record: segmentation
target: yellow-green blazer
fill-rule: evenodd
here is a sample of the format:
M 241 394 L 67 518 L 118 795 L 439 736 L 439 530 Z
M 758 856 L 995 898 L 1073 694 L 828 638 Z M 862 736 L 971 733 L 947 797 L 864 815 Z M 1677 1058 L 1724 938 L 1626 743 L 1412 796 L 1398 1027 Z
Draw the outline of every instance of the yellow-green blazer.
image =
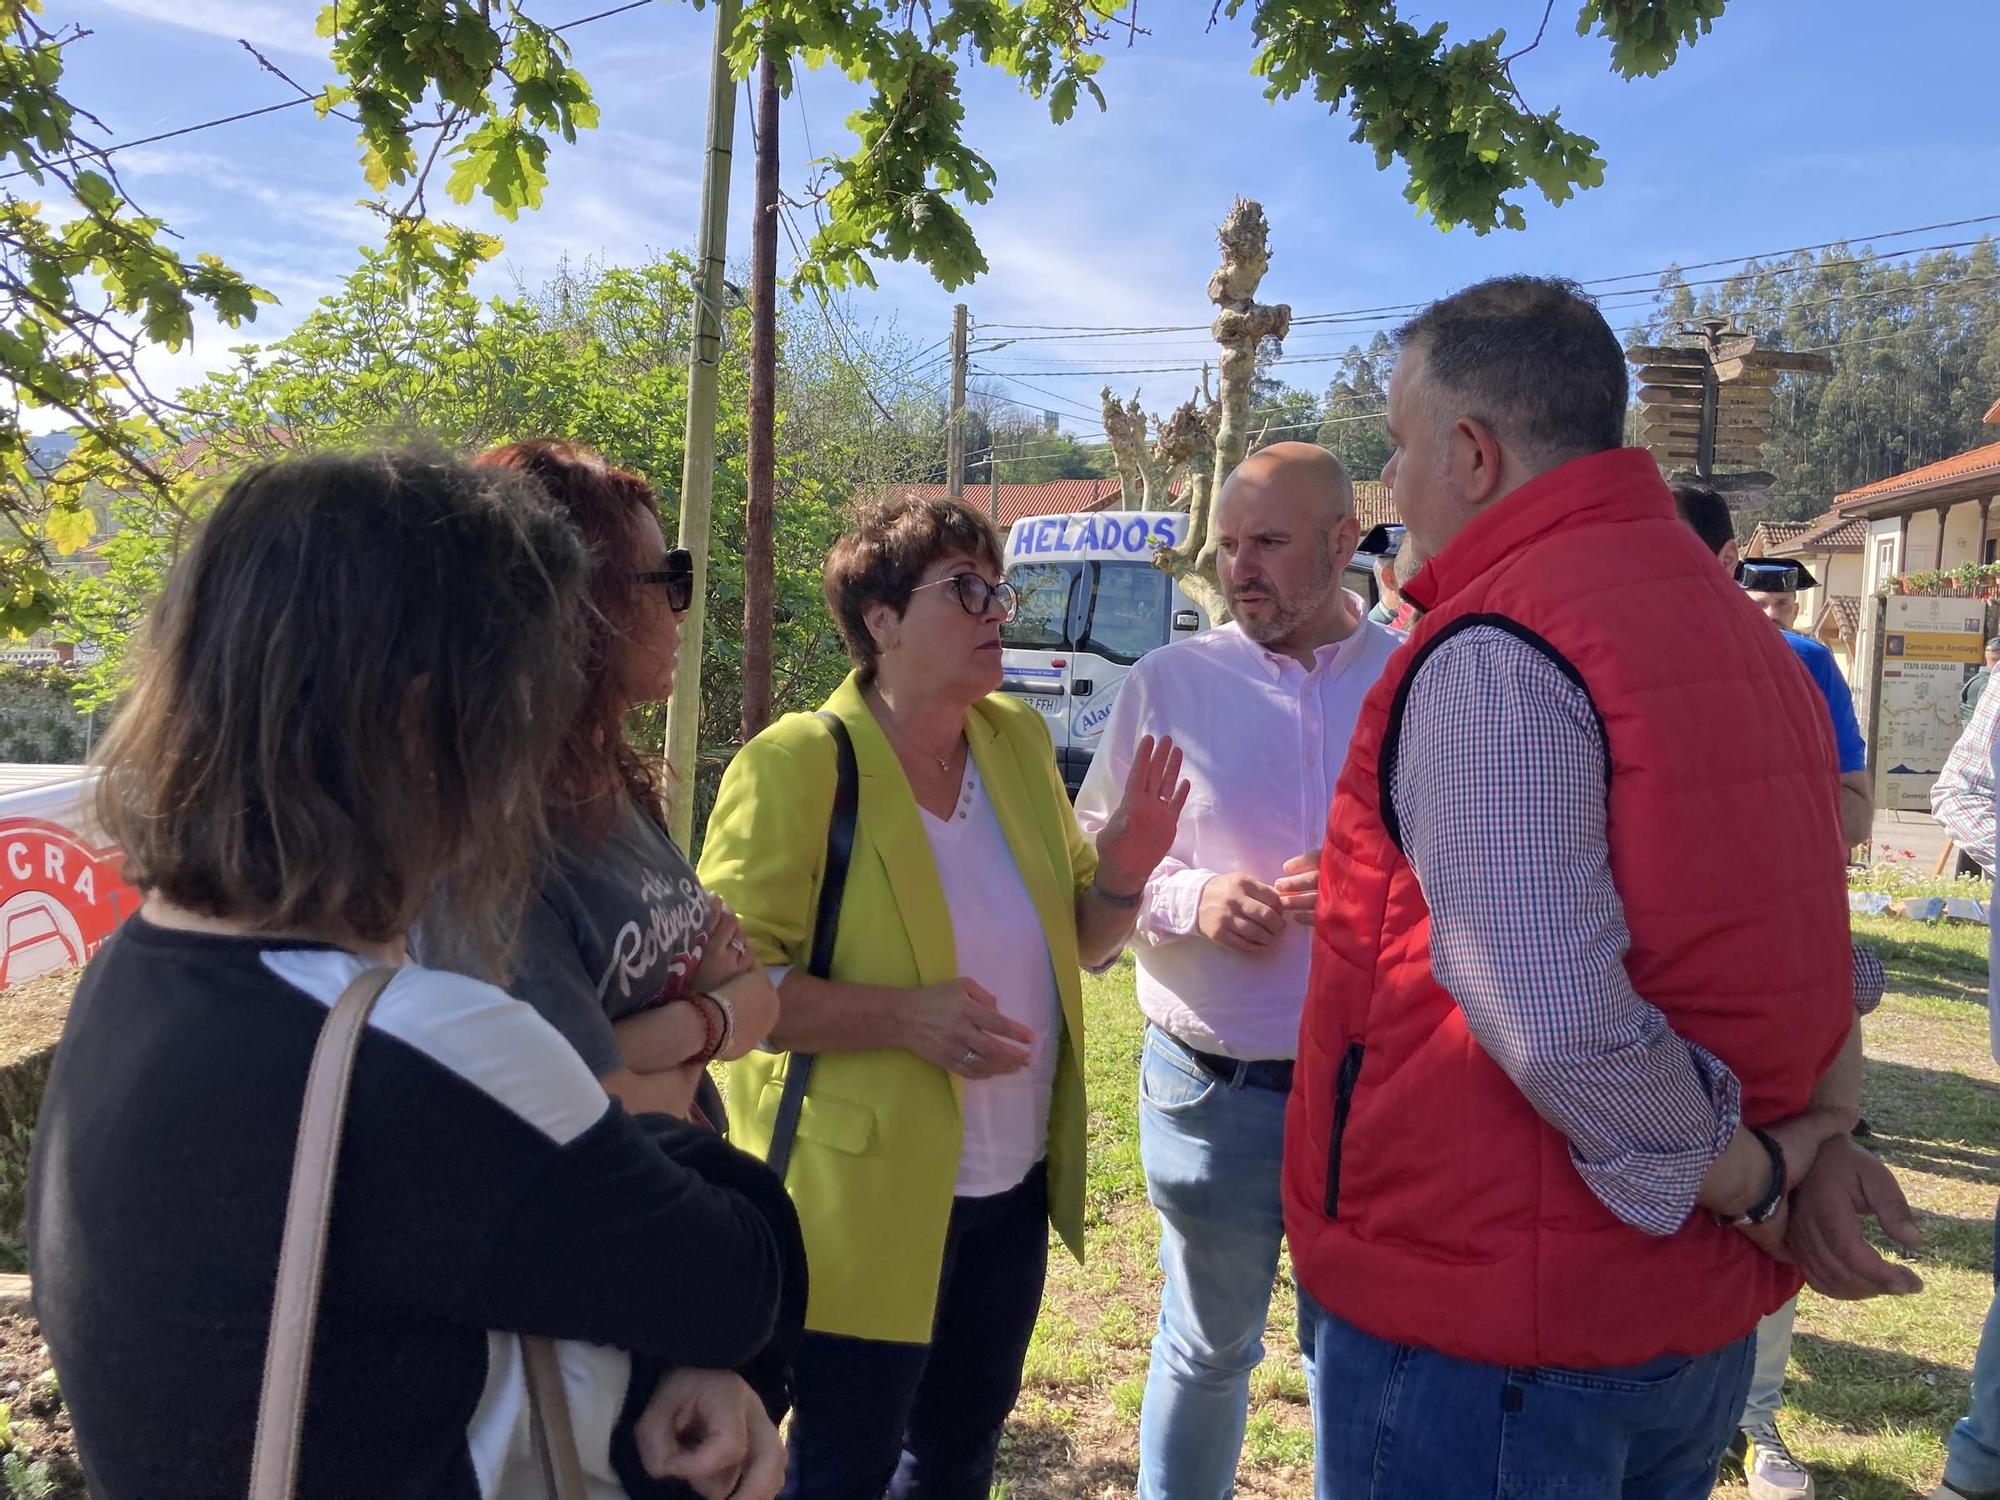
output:
M 962 1135 L 959 1079 L 906 1049 L 820 1054 L 802 1112 L 786 1180 L 803 1224 L 810 1271 L 808 1327 L 833 1334 L 912 1343 L 929 1341 Z M 972 706 L 966 731 L 971 755 L 1043 926 L 1060 993 L 1065 1029 L 1057 1068 L 1048 1146 L 1050 1218 L 1064 1240 L 1081 1259 L 1086 1139 L 1081 998 L 1074 904 L 1094 878 L 1097 856 L 1073 817 L 1039 713 L 997 693 Z M 791 713 L 744 745 L 724 774 L 699 864 L 701 883 L 733 906 L 762 963 L 807 964 L 837 775 L 832 736 L 813 715 Z M 958 976 L 952 926 L 922 818 L 909 783 L 852 675 L 826 702 L 851 735 L 859 778 L 858 823 L 832 964 L 833 980 L 914 989 Z M 756 1052 L 728 1067 L 733 1138 L 752 1153 L 766 1153 L 790 1055 Z

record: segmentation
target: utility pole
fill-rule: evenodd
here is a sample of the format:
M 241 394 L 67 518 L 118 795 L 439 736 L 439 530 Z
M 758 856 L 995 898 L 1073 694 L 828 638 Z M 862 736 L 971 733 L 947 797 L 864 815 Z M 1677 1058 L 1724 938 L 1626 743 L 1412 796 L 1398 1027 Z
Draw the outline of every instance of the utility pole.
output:
M 708 135 L 684 447 L 684 467 L 680 498 L 678 542 L 693 554 L 694 600 L 680 627 L 675 691 L 670 702 L 666 755 L 670 832 L 683 849 L 690 848 L 699 736 L 705 599 L 713 482 L 717 392 L 723 331 L 728 203 L 735 115 L 735 89 L 727 54 L 740 13 L 740 0 L 717 0 L 711 74 Z
M 989 508 L 990 518 L 996 529 L 1000 522 L 1000 511 L 999 480 L 996 460 L 989 443 Z
M 741 734 L 746 743 L 770 721 L 773 642 L 775 471 L 775 290 L 779 202 L 779 91 L 772 54 L 767 50 L 760 55 L 756 117 L 756 184 L 750 295 L 750 361 L 741 690 Z
M 962 499 L 965 473 L 964 413 L 968 357 L 967 308 L 963 303 L 955 305 L 951 349 L 952 367 L 948 423 L 947 480 L 949 497 L 955 500 Z

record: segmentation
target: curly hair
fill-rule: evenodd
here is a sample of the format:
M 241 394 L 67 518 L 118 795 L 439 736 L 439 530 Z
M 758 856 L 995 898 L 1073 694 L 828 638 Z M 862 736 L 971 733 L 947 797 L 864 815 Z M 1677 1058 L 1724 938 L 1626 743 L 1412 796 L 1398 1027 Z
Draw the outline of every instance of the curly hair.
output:
M 490 450 L 473 460 L 476 467 L 507 470 L 533 477 L 575 528 L 592 558 L 582 660 L 582 697 L 549 779 L 546 802 L 550 819 L 580 827 L 589 835 L 602 835 L 615 819 L 623 796 L 628 795 L 662 828 L 661 776 L 655 762 L 641 755 L 626 738 L 624 719 L 628 707 L 615 674 L 616 648 L 640 609 L 640 592 L 632 576 L 633 527 L 639 516 L 657 516 L 657 493 L 641 476 L 615 466 L 587 445 L 545 437 L 517 441 Z

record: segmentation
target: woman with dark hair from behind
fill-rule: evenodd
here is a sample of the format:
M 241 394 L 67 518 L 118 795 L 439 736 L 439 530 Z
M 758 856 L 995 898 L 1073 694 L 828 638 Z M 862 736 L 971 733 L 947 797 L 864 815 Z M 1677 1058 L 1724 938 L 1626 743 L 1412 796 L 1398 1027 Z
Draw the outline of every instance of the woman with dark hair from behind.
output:
M 134 686 L 100 752 L 99 814 L 145 904 L 95 955 L 76 995 L 44 1101 L 29 1175 L 29 1238 L 40 1324 L 58 1366 L 92 1495 L 108 1500 L 245 1493 L 306 1069 L 330 1006 L 364 970 L 395 967 L 358 1048 L 336 1181 L 296 1492 L 301 1498 L 539 1496 L 518 1333 L 555 1338 L 592 1496 L 774 1494 L 781 1462 L 772 1421 L 739 1371 L 780 1361 L 804 1299 L 802 1248 L 789 1204 L 770 1174 L 704 1130 L 619 1109 L 545 1021 L 472 973 L 500 972 L 541 828 L 540 800 L 573 690 L 586 558 L 573 530 L 519 477 L 413 456 L 290 459 L 238 477 L 173 572 L 153 615 Z M 404 937 L 421 906 L 454 951 L 455 974 L 406 962 Z
M 585 446 L 545 437 L 510 444 L 481 455 L 475 465 L 534 477 L 592 554 L 579 701 L 557 753 L 544 804 L 552 839 L 524 911 L 508 990 L 536 1007 L 572 1044 L 606 1088 L 632 1111 L 690 1115 L 722 1125 L 722 1105 L 704 1065 L 740 1057 L 765 1038 L 778 1016 L 778 995 L 724 906 L 703 890 L 689 861 L 666 831 L 656 774 L 625 737 L 625 721 L 635 706 L 666 700 L 673 688 L 679 620 L 691 604 L 693 572 L 687 553 L 666 549 L 652 487 Z M 428 953 L 428 922 L 416 938 L 419 956 Z

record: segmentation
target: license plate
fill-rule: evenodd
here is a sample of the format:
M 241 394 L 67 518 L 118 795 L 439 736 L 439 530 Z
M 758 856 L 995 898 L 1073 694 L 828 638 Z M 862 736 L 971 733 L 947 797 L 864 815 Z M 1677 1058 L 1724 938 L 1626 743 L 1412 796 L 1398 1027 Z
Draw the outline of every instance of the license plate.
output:
M 1045 716 L 1060 717 L 1063 709 L 1063 698 L 1059 695 L 1049 694 L 1026 693 L 1017 695 Z

